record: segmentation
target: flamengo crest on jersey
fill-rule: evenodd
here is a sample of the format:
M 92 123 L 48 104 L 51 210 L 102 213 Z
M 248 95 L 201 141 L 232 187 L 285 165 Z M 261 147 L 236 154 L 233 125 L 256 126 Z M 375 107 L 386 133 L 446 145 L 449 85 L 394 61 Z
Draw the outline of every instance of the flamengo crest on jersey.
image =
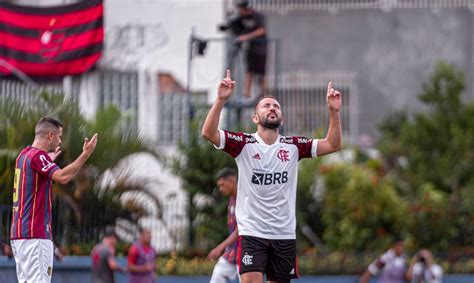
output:
M 271 145 L 266 145 L 257 133 L 250 134 L 225 131 L 220 130 L 220 146 L 218 147 L 234 157 L 238 166 L 238 189 L 236 209 L 236 216 L 239 229 L 239 235 L 245 235 L 271 239 L 295 239 L 296 220 L 295 215 L 298 161 L 303 158 L 316 157 L 317 145 L 317 140 L 300 137 L 291 137 L 279 136 L 276 142 Z

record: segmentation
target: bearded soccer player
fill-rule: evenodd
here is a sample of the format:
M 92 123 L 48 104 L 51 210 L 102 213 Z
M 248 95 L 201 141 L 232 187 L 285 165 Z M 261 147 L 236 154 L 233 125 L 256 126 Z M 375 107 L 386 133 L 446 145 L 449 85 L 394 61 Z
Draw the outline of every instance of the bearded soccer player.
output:
M 86 138 L 83 145 L 83 152 L 76 160 L 62 169 L 53 162 L 61 152 L 60 148 L 63 125 L 58 121 L 49 117 L 43 117 L 38 122 L 35 128 L 35 138 L 33 144 L 23 149 L 16 160 L 13 194 L 13 205 L 11 235 L 12 248 L 16 263 L 17 278 L 19 282 L 33 282 L 38 283 L 51 282 L 54 248 L 52 237 L 52 180 L 65 184 L 75 177 L 95 149 L 97 142 L 97 133 L 90 140 Z
M 225 103 L 232 94 L 235 84 L 230 75 L 230 70 L 220 84 L 217 97 L 207 116 L 202 129 L 202 135 L 215 145 L 218 149 L 222 149 L 234 158 L 238 167 L 238 189 L 236 207 L 236 214 L 239 238 L 238 259 L 241 282 L 262 282 L 265 273 L 269 282 L 289 282 L 294 278 L 298 278 L 296 250 L 296 222 L 295 215 L 298 163 L 300 159 L 320 156 L 337 151 L 341 148 L 341 129 L 339 113 L 341 105 L 341 93 L 333 88 L 333 82 L 328 83 L 326 100 L 330 118 L 328 133 L 324 139 L 314 139 L 279 135 L 279 128 L 283 121 L 282 110 L 280 104 L 275 97 L 265 96 L 257 102 L 252 120 L 257 126 L 257 132 L 251 134 L 218 130 L 220 115 Z

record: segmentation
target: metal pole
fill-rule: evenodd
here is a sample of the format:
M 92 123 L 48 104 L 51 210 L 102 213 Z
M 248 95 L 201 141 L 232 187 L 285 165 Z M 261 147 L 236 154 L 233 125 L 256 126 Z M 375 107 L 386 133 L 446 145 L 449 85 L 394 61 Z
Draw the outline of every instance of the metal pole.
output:
M 188 125 L 190 126 L 192 121 L 194 118 L 194 108 L 192 104 L 191 89 L 191 75 L 193 51 L 193 46 L 195 39 L 195 27 L 191 28 L 191 33 L 188 42 L 188 52 L 187 73 L 186 98 L 186 99 L 188 110 Z M 189 134 L 187 131 L 185 134 L 185 142 L 188 143 L 189 141 Z
M 189 132 L 191 128 L 191 124 L 194 117 L 192 102 L 191 95 L 191 70 L 192 66 L 193 46 L 195 38 L 195 26 L 191 30 L 191 34 L 188 43 L 188 55 L 187 84 L 186 88 L 187 104 L 189 112 L 188 113 L 188 129 L 185 133 L 185 141 L 188 145 L 190 141 L 190 134 Z M 190 193 L 188 195 L 188 201 L 187 210 L 189 223 L 188 236 L 188 243 L 190 247 L 194 247 L 194 233 L 192 209 L 193 201 L 194 194 Z

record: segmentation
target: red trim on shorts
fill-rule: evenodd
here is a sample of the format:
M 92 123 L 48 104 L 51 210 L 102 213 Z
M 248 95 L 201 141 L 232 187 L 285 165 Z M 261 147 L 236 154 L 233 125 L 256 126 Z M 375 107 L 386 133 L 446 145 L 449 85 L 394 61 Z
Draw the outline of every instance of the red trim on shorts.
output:
M 240 275 L 241 267 L 241 244 L 242 236 L 238 236 L 238 240 L 237 255 L 236 259 L 237 259 L 238 268 L 238 272 Z

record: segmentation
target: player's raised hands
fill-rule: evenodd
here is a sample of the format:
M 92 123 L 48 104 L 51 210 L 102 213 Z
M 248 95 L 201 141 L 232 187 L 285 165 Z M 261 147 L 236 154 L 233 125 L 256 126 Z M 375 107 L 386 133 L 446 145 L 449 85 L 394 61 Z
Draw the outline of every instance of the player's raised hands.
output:
M 234 89 L 235 83 L 236 82 L 231 79 L 231 75 L 230 70 L 227 70 L 226 72 L 226 76 L 221 82 L 218 88 L 218 97 L 222 99 L 228 99 L 231 95 Z
M 48 154 L 52 161 L 54 161 L 62 152 L 60 146 L 57 146 L 54 152 L 49 152 Z
M 88 157 L 91 155 L 95 148 L 97 143 L 98 134 L 96 132 L 91 139 L 85 138 L 84 141 L 83 147 L 83 151 L 87 156 Z
M 341 95 L 342 96 L 341 92 L 338 91 L 333 88 L 333 82 L 331 81 L 328 82 L 327 93 L 327 98 L 326 96 L 327 103 L 329 110 L 339 111 L 341 106 L 342 99 Z

